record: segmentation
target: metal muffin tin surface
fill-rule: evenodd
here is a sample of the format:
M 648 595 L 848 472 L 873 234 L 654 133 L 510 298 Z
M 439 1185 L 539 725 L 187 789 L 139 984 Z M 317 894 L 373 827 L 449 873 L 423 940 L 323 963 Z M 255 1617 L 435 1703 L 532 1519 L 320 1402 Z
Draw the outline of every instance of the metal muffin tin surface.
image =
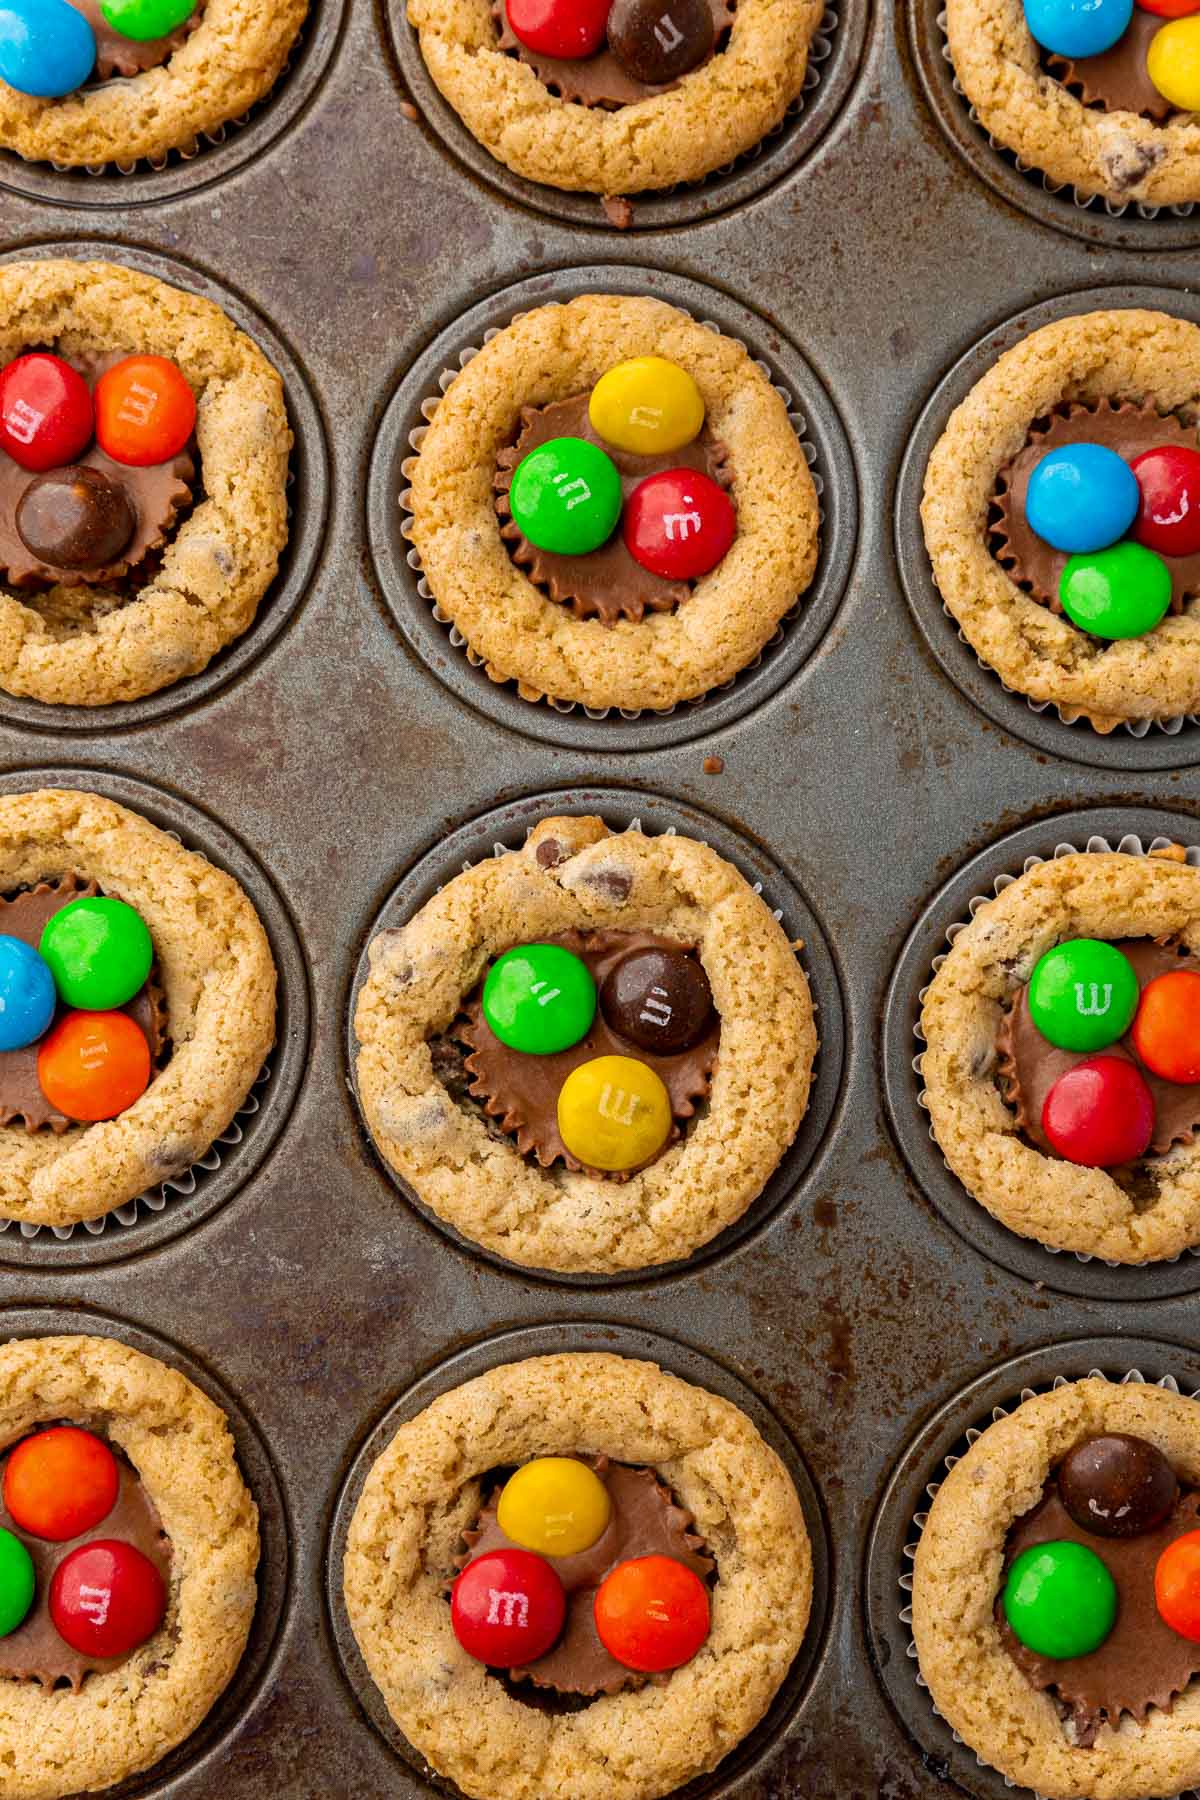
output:
M 156 177 L 76 177 L 5 167 L 0 193 L 0 255 L 103 252 L 225 298 L 269 351 L 277 340 L 298 429 L 292 560 L 305 570 L 285 627 L 267 647 L 274 595 L 235 665 L 133 706 L 68 720 L 0 697 L 0 788 L 42 779 L 95 781 L 239 873 L 275 936 L 290 1000 L 308 1011 L 273 1140 L 236 1189 L 185 1231 L 154 1230 L 174 1209 L 77 1244 L 0 1232 L 0 1331 L 40 1307 L 45 1331 L 95 1312 L 134 1343 L 140 1330 L 179 1348 L 252 1421 L 284 1496 L 292 1584 L 268 1653 L 196 1741 L 134 1789 L 173 1800 L 422 1800 L 434 1786 L 371 1722 L 372 1698 L 346 1680 L 326 1598 L 338 1583 L 337 1510 L 359 1453 L 385 1415 L 502 1348 L 589 1341 L 597 1320 L 631 1346 L 655 1337 L 705 1379 L 744 1385 L 801 1457 L 818 1495 L 828 1553 L 826 1625 L 807 1648 L 799 1698 L 709 1785 L 743 1800 L 947 1800 L 978 1781 L 881 1687 L 866 1617 L 866 1540 L 882 1496 L 926 1423 L 967 1386 L 1036 1351 L 1053 1374 L 1061 1346 L 1116 1338 L 1121 1355 L 1082 1350 L 1084 1362 L 1162 1372 L 1127 1334 L 1163 1343 L 1181 1383 L 1195 1358 L 1195 1258 L 1147 1271 L 1096 1270 L 1005 1235 L 993 1242 L 927 1188 L 927 1171 L 893 1131 L 884 1086 L 913 1094 L 911 1012 L 901 1055 L 883 1021 L 906 942 L 965 873 L 1074 838 L 1080 826 L 1200 836 L 1200 780 L 1191 731 L 1096 741 L 1011 697 L 963 649 L 933 594 L 905 600 L 905 583 L 929 581 L 915 518 L 926 407 L 1015 334 L 1081 300 L 1195 308 L 1194 220 L 1113 221 L 1015 205 L 956 150 L 927 99 L 904 9 L 852 0 L 839 9 L 840 99 L 805 153 L 696 218 L 685 194 L 635 206 L 632 231 L 613 231 L 594 202 L 563 218 L 517 196 L 498 170 L 445 148 L 435 118 L 413 122 L 395 50 L 399 0 L 317 1 L 311 43 L 328 43 L 322 74 L 276 132 L 265 124 L 292 91 L 289 75 L 235 167 L 231 143 Z M 434 1225 L 401 1195 L 370 1145 L 349 1084 L 347 1016 L 353 981 L 371 926 L 401 887 L 466 857 L 494 812 L 518 823 L 572 807 L 712 834 L 780 906 L 811 912 L 843 1020 L 843 1061 L 826 1123 L 814 1108 L 811 1159 L 741 1234 L 668 1274 L 580 1286 L 500 1266 Z M 535 708 L 447 685 L 450 660 L 476 675 L 442 635 L 443 669 L 417 635 L 416 593 L 393 583 L 376 529 L 377 465 L 398 403 L 445 343 L 455 354 L 523 292 L 553 298 L 604 270 L 616 287 L 662 295 L 744 337 L 786 388 L 803 376 L 828 410 L 800 401 L 817 449 L 828 416 L 824 503 L 847 522 L 835 596 L 819 632 L 776 684 L 763 667 L 690 715 L 687 733 L 564 714 L 539 736 Z M 811 962 L 826 1036 L 826 964 Z

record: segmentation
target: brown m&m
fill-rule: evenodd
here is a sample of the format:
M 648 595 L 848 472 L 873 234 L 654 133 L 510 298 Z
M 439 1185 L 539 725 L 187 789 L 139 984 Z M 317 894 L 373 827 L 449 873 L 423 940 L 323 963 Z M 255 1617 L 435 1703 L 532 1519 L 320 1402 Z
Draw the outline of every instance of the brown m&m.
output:
M 626 73 L 649 86 L 667 85 L 702 63 L 713 51 L 716 33 L 710 0 L 614 0 L 607 26 L 609 48 Z
M 78 464 L 39 476 L 28 485 L 16 509 L 16 525 L 20 538 L 30 553 L 49 567 L 72 570 L 99 568 L 118 559 L 133 535 L 137 520 L 125 488 L 98 469 Z
M 683 952 L 649 948 L 631 952 L 612 969 L 601 988 L 601 1003 L 605 1018 L 612 1029 L 643 1050 L 662 1055 L 676 1054 L 693 1046 L 708 1028 L 714 1003 L 708 978 L 699 960 Z
M 1170 1462 L 1157 1447 L 1142 1438 L 1124 1434 L 1106 1434 L 1084 1440 L 1070 1451 L 1058 1469 L 1058 1486 L 1063 1505 L 1073 1521 L 1083 1529 L 1102 1537 L 1127 1538 L 1152 1530 L 1168 1516 L 1177 1500 L 1178 1484 Z

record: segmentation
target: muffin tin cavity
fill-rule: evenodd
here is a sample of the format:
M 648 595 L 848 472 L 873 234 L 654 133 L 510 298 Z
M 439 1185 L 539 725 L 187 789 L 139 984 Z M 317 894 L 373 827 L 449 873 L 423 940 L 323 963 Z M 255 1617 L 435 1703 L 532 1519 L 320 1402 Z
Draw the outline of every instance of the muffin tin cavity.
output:
M 540 793 L 491 811 L 447 834 L 408 871 L 365 930 L 347 1004 L 346 1077 L 352 1089 L 357 1045 L 352 1022 L 358 994 L 369 973 L 367 947 L 379 931 L 405 924 L 452 876 L 496 854 L 521 848 L 531 827 L 542 817 L 598 814 L 614 833 L 632 827 L 653 836 L 666 831 L 702 840 L 739 870 L 775 912 L 790 940 L 803 940 L 800 961 L 810 983 L 819 1041 L 808 1108 L 793 1144 L 760 1195 L 739 1220 L 687 1261 L 615 1274 L 557 1274 L 521 1269 L 523 1279 L 562 1282 L 579 1288 L 649 1280 L 659 1286 L 669 1275 L 690 1271 L 726 1253 L 769 1220 L 797 1188 L 825 1139 L 839 1093 L 844 1043 L 843 1007 L 838 979 L 826 938 L 798 887 L 779 865 L 707 814 L 654 795 L 619 788 Z M 513 1266 L 463 1238 L 421 1204 L 371 1148 L 379 1167 L 417 1211 L 463 1250 L 505 1269 Z
M 987 1426 L 1032 1395 L 1095 1374 L 1114 1382 L 1148 1382 L 1191 1397 L 1200 1389 L 1200 1360 L 1193 1351 L 1144 1338 L 1094 1337 L 1036 1348 L 984 1372 L 938 1408 L 903 1452 L 889 1479 L 871 1528 L 864 1568 L 864 1600 L 869 1647 L 878 1680 L 897 1715 L 923 1753 L 926 1766 L 976 1800 L 1001 1800 L 1017 1791 L 997 1770 L 984 1766 L 934 1709 L 915 1657 L 909 1609 L 913 1556 L 936 1486 Z
M 387 604 L 411 648 L 452 693 L 494 721 L 546 742 L 579 749 L 640 750 L 685 742 L 740 719 L 792 677 L 816 650 L 835 614 L 848 578 L 857 535 L 857 489 L 853 463 L 842 424 L 826 392 L 798 351 L 753 312 L 703 284 L 653 271 L 631 271 L 618 265 L 599 265 L 531 278 L 474 307 L 434 340 L 409 369 L 386 410 L 373 450 L 368 481 L 368 529 L 375 569 Z M 812 472 L 820 504 L 820 554 L 814 579 L 757 658 L 728 685 L 661 713 L 594 713 L 569 703 L 525 701 L 512 682 L 494 683 L 454 626 L 440 618 L 407 535 L 405 463 L 417 447 L 438 395 L 484 342 L 526 310 L 590 293 L 647 294 L 679 307 L 697 320 L 743 343 L 784 398 Z
M 524 1327 L 485 1339 L 439 1364 L 395 1400 L 356 1451 L 333 1503 L 325 1568 L 325 1599 L 332 1652 L 355 1699 L 379 1734 L 413 1774 L 429 1783 L 431 1774 L 391 1719 L 358 1649 L 342 1595 L 342 1572 L 348 1530 L 367 1475 L 401 1424 L 415 1417 L 441 1395 L 498 1366 L 550 1353 L 598 1351 L 654 1363 L 669 1373 L 723 1397 L 744 1411 L 768 1446 L 780 1457 L 799 1495 L 813 1555 L 813 1600 L 804 1643 L 765 1717 L 713 1773 L 682 1789 L 688 1800 L 714 1800 L 736 1793 L 802 1723 L 804 1698 L 822 1658 L 831 1593 L 832 1562 L 821 1502 L 797 1446 L 779 1421 L 738 1378 L 688 1345 L 635 1328 L 582 1321 L 566 1325 Z M 434 1780 L 438 1792 L 455 1791 Z
M 1009 1230 L 976 1201 L 948 1168 L 922 1108 L 920 1012 L 922 997 L 956 927 L 974 915 L 979 902 L 1038 862 L 1075 851 L 1143 853 L 1168 842 L 1186 846 L 1189 864 L 1200 864 L 1194 820 L 1150 809 L 1117 808 L 1064 814 L 1014 832 L 974 857 L 937 893 L 920 914 L 900 954 L 888 989 L 883 1022 L 883 1070 L 886 1101 L 892 1127 L 914 1177 L 942 1219 L 991 1261 L 1046 1288 L 1091 1298 L 1145 1302 L 1200 1290 L 1200 1246 L 1171 1260 L 1132 1266 L 1114 1266 L 1090 1257 L 1052 1251 Z
M 57 766 L 0 775 L 0 793 L 7 795 L 42 788 L 77 788 L 101 793 L 134 811 L 234 877 L 252 902 L 267 932 L 279 977 L 276 1043 L 249 1095 L 227 1129 L 191 1169 L 101 1218 L 72 1226 L 49 1228 L 0 1221 L 0 1264 L 24 1270 L 68 1269 L 112 1263 L 169 1241 L 215 1212 L 257 1172 L 278 1139 L 296 1097 L 306 1064 L 309 1029 L 309 995 L 304 957 L 289 912 L 267 874 L 231 834 L 197 808 L 131 778 Z

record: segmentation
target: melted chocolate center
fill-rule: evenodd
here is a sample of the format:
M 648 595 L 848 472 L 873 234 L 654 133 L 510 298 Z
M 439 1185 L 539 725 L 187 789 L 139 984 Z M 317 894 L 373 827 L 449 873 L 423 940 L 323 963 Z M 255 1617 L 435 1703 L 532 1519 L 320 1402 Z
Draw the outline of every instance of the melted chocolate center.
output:
M 139 42 L 117 33 L 104 18 L 99 0 L 67 0 L 69 4 L 89 21 L 96 36 L 97 58 L 93 80 L 104 81 L 114 77 L 132 77 L 165 63 L 199 26 L 206 0 L 199 0 L 188 20 L 174 32 L 164 37 Z
M 1047 54 L 1043 60 L 1048 71 L 1087 107 L 1108 111 L 1130 111 L 1161 125 L 1178 112 L 1151 82 L 1147 65 L 1147 55 L 1152 38 L 1167 21 L 1135 4 L 1129 26 L 1115 45 L 1102 54 L 1078 60 Z
M 531 68 L 545 87 L 564 101 L 612 110 L 671 90 L 678 82 L 650 85 L 636 79 L 623 67 L 606 44 L 592 57 L 575 60 L 552 59 L 531 50 L 518 39 L 509 24 L 505 0 L 493 0 L 493 14 L 497 26 L 499 48 Z M 724 36 L 732 24 L 736 0 L 710 0 L 715 41 L 712 51 L 696 66 L 701 66 L 722 48 Z M 663 11 L 668 11 L 668 0 L 664 0 Z

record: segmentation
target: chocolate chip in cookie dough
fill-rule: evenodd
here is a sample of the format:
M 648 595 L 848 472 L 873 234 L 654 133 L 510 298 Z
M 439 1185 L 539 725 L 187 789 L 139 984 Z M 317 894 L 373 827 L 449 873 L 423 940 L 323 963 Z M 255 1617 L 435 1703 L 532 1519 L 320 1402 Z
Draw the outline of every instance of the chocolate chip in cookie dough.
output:
M 77 465 L 55 470 L 34 479 L 26 489 L 16 509 L 16 527 L 21 540 L 33 556 L 50 566 L 71 570 L 95 568 L 115 561 L 132 537 L 137 521 L 126 488 L 97 468 Z
M 712 11 L 708 0 L 615 0 L 608 21 L 608 44 L 620 64 L 633 78 L 649 85 L 661 85 L 673 82 L 696 67 L 712 53 L 716 35 Z

